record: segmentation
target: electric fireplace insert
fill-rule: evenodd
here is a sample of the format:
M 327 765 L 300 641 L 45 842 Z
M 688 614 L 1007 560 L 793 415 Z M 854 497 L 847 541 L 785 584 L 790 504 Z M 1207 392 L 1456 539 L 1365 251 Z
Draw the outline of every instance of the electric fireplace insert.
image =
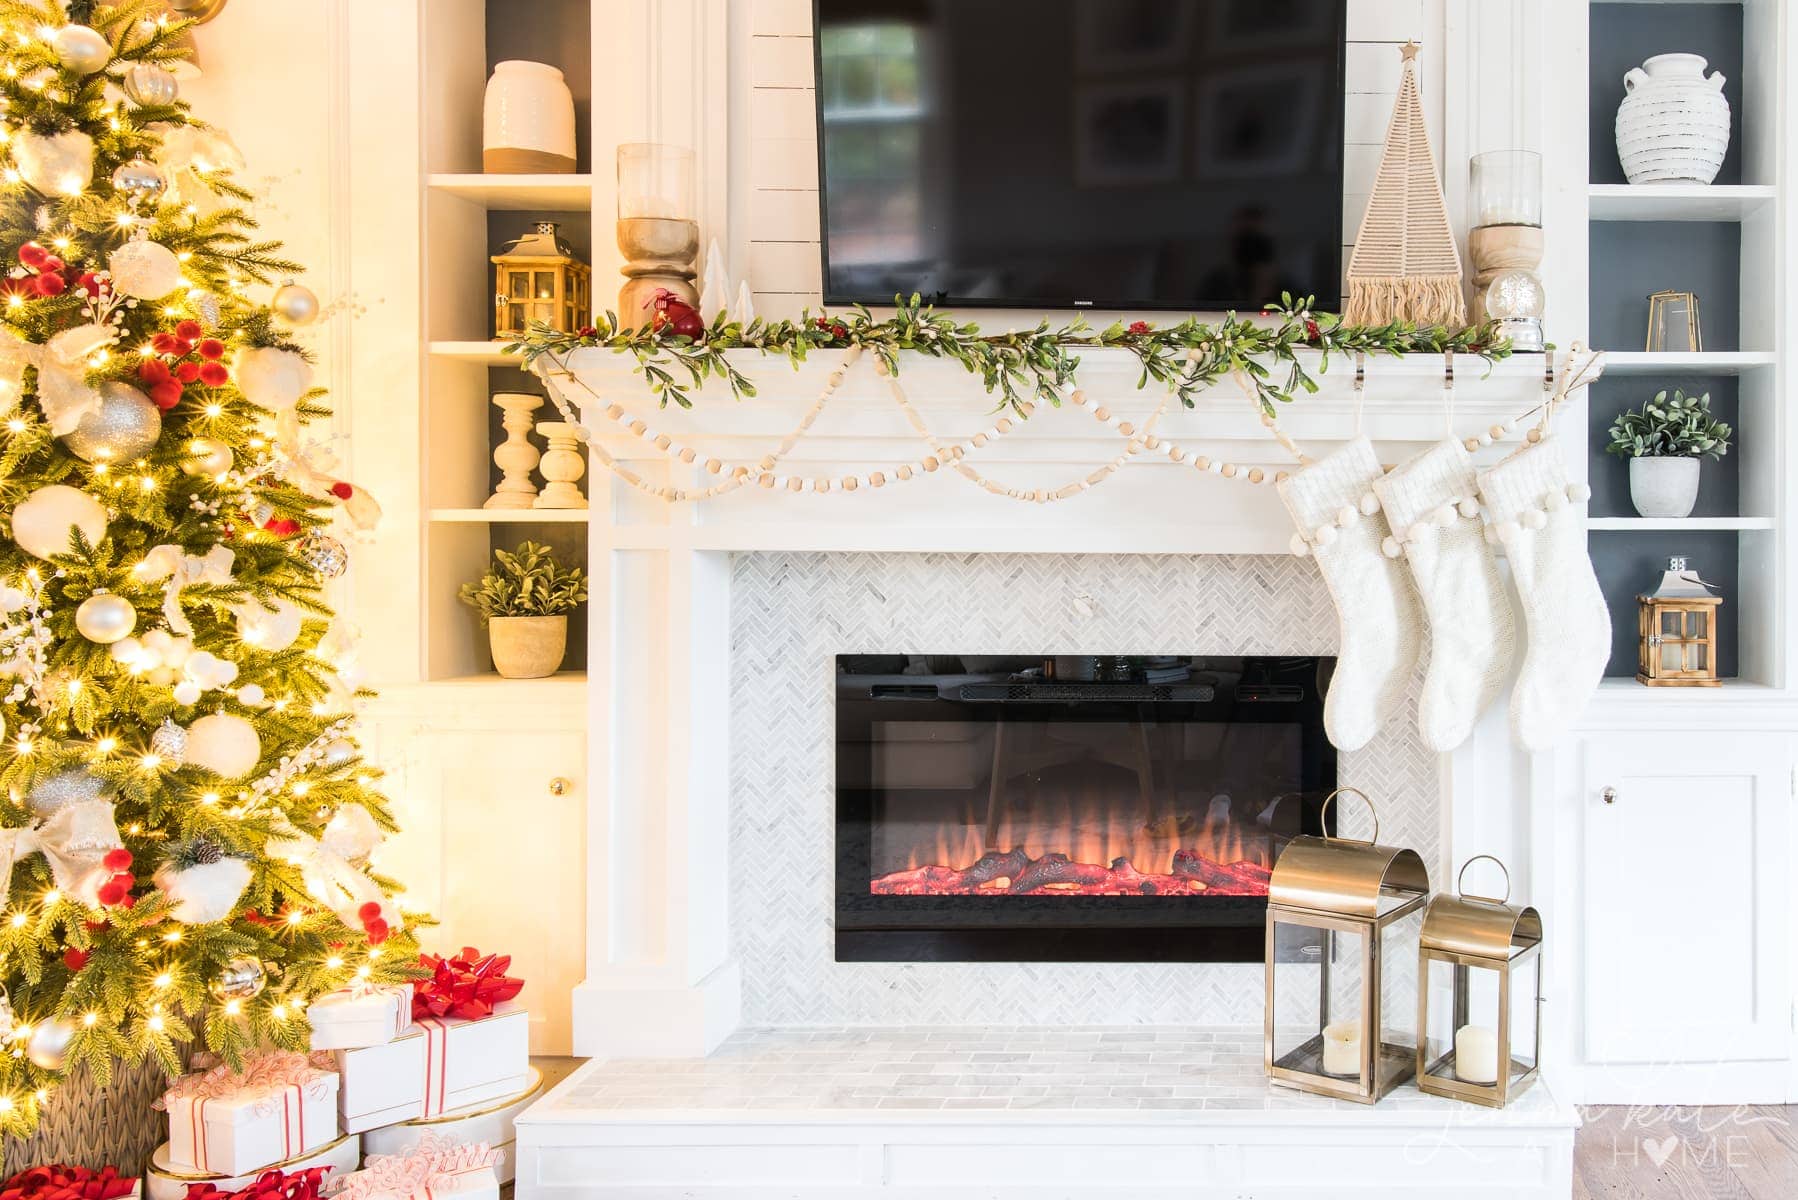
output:
M 1322 800 L 1335 785 L 1337 760 L 1321 726 L 1323 701 L 1333 657 L 1111 656 L 1014 657 L 862 653 L 836 659 L 836 958 L 840 961 L 1262 961 L 1268 876 L 1280 849 L 1294 836 L 1324 832 Z

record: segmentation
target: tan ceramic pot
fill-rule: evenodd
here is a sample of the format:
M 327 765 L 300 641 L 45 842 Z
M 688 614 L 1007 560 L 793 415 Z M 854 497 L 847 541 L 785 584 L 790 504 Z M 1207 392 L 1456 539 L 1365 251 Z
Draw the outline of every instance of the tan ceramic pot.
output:
M 503 677 L 524 679 L 544 677 L 555 673 L 561 666 L 565 653 L 567 633 L 567 615 L 551 616 L 495 617 L 489 621 L 490 652 L 497 672 Z

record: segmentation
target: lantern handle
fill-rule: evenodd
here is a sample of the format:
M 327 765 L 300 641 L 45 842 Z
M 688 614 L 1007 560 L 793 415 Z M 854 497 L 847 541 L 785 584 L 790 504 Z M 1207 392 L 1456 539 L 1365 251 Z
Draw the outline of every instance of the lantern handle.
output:
M 1500 859 L 1490 854 L 1480 854 L 1465 861 L 1456 877 L 1456 889 L 1461 898 L 1487 901 L 1503 905 L 1508 904 L 1511 893 L 1511 883 L 1508 870 Z M 1490 861 L 1497 865 L 1504 877 L 1505 889 L 1503 898 L 1498 898 L 1481 895 L 1472 895 L 1466 892 L 1462 886 L 1462 879 L 1469 866 L 1482 859 Z
M 1343 786 L 1335 789 L 1325 798 L 1320 809 L 1320 823 L 1324 828 L 1323 837 L 1327 840 L 1360 841 L 1362 839 L 1352 839 L 1332 836 L 1328 831 L 1326 818 L 1330 805 L 1338 795 L 1347 792 L 1359 797 L 1367 807 L 1373 822 L 1373 835 L 1362 844 L 1377 844 L 1379 835 L 1379 820 L 1374 803 L 1362 790 L 1352 786 Z

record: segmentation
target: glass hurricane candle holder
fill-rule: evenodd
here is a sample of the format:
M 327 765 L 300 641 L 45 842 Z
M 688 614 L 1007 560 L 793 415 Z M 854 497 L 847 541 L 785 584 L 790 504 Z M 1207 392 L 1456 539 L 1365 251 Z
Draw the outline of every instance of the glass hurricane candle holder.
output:
M 1495 278 L 1506 271 L 1526 271 L 1533 275 L 1543 260 L 1545 247 L 1542 226 L 1542 159 L 1538 153 L 1522 150 L 1499 150 L 1473 156 L 1470 166 L 1469 256 L 1474 266 L 1474 319 L 1486 320 L 1489 289 Z M 1518 345 L 1517 349 L 1540 349 L 1540 338 L 1536 347 Z
M 626 280 L 619 293 L 619 319 L 626 328 L 634 328 L 647 321 L 656 293 L 662 289 L 696 306 L 699 298 L 694 285 L 699 244 L 694 155 L 689 149 L 650 143 L 625 143 L 617 150 L 617 242 L 625 260 L 621 270 Z

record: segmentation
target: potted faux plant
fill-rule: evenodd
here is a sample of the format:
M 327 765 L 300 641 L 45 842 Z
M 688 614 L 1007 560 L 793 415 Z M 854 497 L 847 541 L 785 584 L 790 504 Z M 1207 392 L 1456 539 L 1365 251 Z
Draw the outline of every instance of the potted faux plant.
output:
M 494 563 L 479 580 L 465 584 L 458 593 L 463 602 L 476 609 L 489 632 L 490 651 L 497 673 L 508 678 L 537 678 L 552 674 L 560 668 L 566 648 L 567 613 L 588 597 L 587 579 L 578 567 L 562 569 L 546 546 L 526 541 L 513 552 L 496 551 Z
M 1671 396 L 1663 389 L 1638 410 L 1625 410 L 1610 426 L 1607 452 L 1629 460 L 1631 501 L 1641 517 L 1688 517 L 1697 502 L 1701 457 L 1720 458 L 1727 452 L 1733 430 L 1709 412 L 1710 395 L 1688 396 L 1676 388 Z

